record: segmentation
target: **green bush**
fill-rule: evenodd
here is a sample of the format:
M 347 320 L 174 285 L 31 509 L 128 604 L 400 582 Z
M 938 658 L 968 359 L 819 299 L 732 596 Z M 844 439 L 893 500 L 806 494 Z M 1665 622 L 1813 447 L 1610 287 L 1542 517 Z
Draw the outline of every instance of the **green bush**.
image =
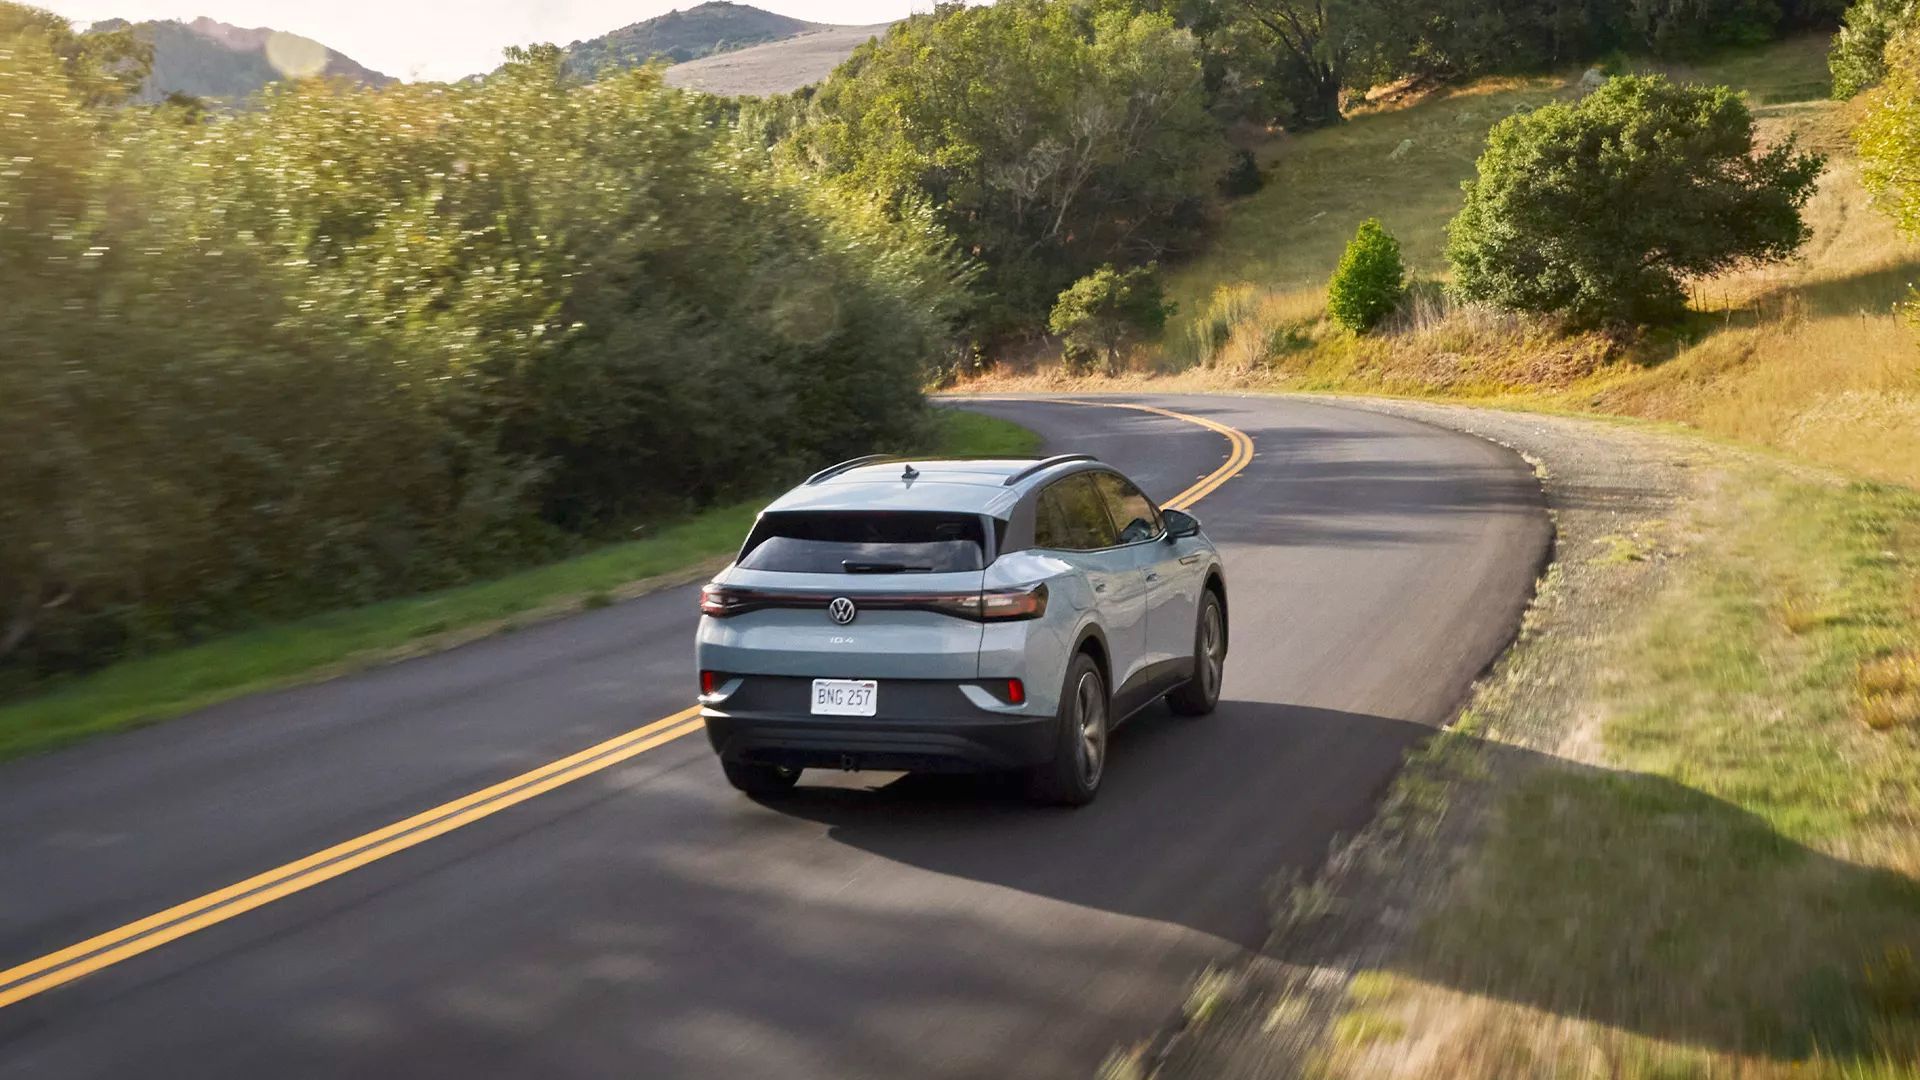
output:
M 1130 344 L 1158 337 L 1175 307 L 1166 300 L 1157 267 L 1150 265 L 1119 272 L 1109 264 L 1084 277 L 1061 293 L 1051 313 L 1048 327 L 1064 341 L 1069 368 L 1085 369 L 1095 357 L 1102 359 L 1109 375 L 1116 370 L 1121 351 Z
M 1888 71 L 1884 82 L 1867 96 L 1867 110 L 1855 134 L 1863 167 L 1863 177 L 1878 206 L 1891 217 L 1898 228 L 1909 237 L 1920 236 L 1920 144 L 1920 23 L 1907 25 L 1894 36 L 1887 49 Z
M 1503 121 L 1492 131 L 1473 180 L 1467 181 L 1465 206 L 1450 224 L 1447 254 L 1462 297 L 1518 310 L 1565 313 L 1578 323 L 1648 323 L 1673 319 L 1685 311 L 1684 279 L 1787 258 L 1809 237 L 1800 212 L 1813 192 L 1824 161 L 1787 141 L 1761 153 L 1754 145 L 1754 121 L 1740 97 L 1727 87 L 1678 86 L 1661 77 L 1620 77 L 1575 104 L 1556 103 Z
M 1886 51 L 1889 43 L 1901 29 L 1912 23 L 1915 11 L 1915 0 L 1858 0 L 1846 10 L 1841 28 L 1834 36 L 1828 59 L 1833 81 L 1832 92 L 1836 99 L 1846 100 L 1879 83 L 1887 72 Z
M 912 440 L 926 424 L 920 387 L 959 300 L 948 242 L 923 214 L 892 215 L 786 174 L 762 147 L 708 122 L 704 104 L 644 70 L 577 87 L 552 48 L 522 52 L 480 85 L 409 84 L 376 91 L 314 81 L 279 89 L 213 123 L 183 123 L 180 109 L 114 105 L 125 50 L 88 53 L 53 23 L 0 7 L 0 207 L 0 679 L 0 689 L 257 622 L 461 582 L 557 552 L 637 519 L 741 495 L 806 466 Z
M 822 85 L 811 106 L 811 121 L 795 133 L 786 151 L 836 184 L 889 207 L 925 206 L 981 264 L 982 303 L 970 321 L 982 338 L 1028 330 L 1041 323 L 1060 289 L 1104 263 L 1129 264 L 1192 248 L 1202 232 L 1204 204 L 1226 163 L 1227 146 L 1206 106 L 1199 42 L 1169 16 L 1118 1 L 1007 0 L 989 5 L 942 4 L 893 25 L 881 39 L 862 47 Z
M 1216 185 L 1223 196 L 1231 198 L 1244 197 L 1258 192 L 1264 186 L 1264 178 L 1254 154 L 1248 149 L 1239 149 L 1234 154 L 1232 163 Z
M 1328 287 L 1328 310 L 1333 320 L 1354 333 L 1368 332 L 1396 309 L 1405 294 L 1405 270 L 1398 241 L 1386 231 L 1378 219 L 1370 218 L 1361 224 L 1354 238 L 1348 245 Z

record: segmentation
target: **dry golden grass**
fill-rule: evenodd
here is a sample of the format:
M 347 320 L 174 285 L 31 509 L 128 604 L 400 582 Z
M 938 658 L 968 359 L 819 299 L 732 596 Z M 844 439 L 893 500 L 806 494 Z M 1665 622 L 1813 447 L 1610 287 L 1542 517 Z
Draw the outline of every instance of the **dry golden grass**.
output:
M 1861 1066 L 1842 1073 L 1818 1059 L 1805 1062 L 1729 1057 L 1679 1043 L 1656 1044 L 1609 1025 L 1573 1018 L 1548 1010 L 1404 977 L 1386 977 L 1390 1003 L 1370 1008 L 1370 1014 L 1393 1022 L 1383 1037 L 1361 1042 L 1336 1042 L 1316 1065 L 1312 1075 L 1350 1080 L 1460 1080 L 1467 1077 L 1506 1080 L 1643 1077 L 1664 1080 L 1798 1080 L 1837 1074 L 1852 1080 L 1888 1080 L 1909 1075 L 1896 1063 Z
M 1886 731 L 1902 725 L 1920 725 L 1920 650 L 1911 650 L 1904 653 L 1877 658 L 1862 665 L 1855 679 L 1860 720 L 1874 731 Z

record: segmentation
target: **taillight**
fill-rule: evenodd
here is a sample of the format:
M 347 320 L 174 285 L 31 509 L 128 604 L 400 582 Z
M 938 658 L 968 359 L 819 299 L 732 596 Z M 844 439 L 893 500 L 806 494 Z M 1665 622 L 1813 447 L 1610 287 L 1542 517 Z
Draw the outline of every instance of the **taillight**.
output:
M 700 609 L 703 614 L 715 617 L 727 617 L 745 608 L 745 595 L 721 585 L 709 583 L 703 587 L 700 600 Z
M 699 672 L 700 680 L 700 691 L 702 695 L 711 695 L 715 693 L 719 682 L 718 674 L 710 670 L 703 670 Z
M 1022 589 L 951 593 L 848 593 L 859 611 L 908 610 L 931 611 L 976 621 L 1008 621 L 1040 618 L 1045 614 L 1048 596 L 1045 584 Z M 704 615 L 720 618 L 771 608 L 825 611 L 839 592 L 758 589 L 709 583 L 701 590 L 700 609 Z
M 1049 591 L 1043 583 L 1024 590 L 1003 590 L 985 591 L 980 595 L 978 618 L 989 621 L 1036 619 L 1045 615 Z

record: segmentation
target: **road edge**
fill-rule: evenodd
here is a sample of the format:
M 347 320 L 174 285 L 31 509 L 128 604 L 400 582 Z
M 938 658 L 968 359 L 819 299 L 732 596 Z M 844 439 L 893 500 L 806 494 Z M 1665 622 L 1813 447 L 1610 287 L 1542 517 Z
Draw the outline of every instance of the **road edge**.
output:
M 1320 868 L 1308 876 L 1275 878 L 1268 889 L 1271 937 L 1263 949 L 1198 975 L 1178 1014 L 1165 1027 L 1115 1051 L 1099 1069 L 1102 1079 L 1309 1076 L 1344 1006 L 1353 976 L 1391 953 L 1417 926 L 1416 912 L 1448 888 L 1453 871 L 1480 834 L 1486 812 L 1515 777 L 1478 775 L 1463 784 L 1462 776 L 1484 766 L 1475 744 L 1489 737 L 1549 754 L 1577 735 L 1550 723 L 1532 728 L 1516 722 L 1516 689 L 1565 657 L 1555 656 L 1593 598 L 1594 584 L 1580 579 L 1592 561 L 1579 558 L 1582 549 L 1653 513 L 1672 513 L 1691 499 L 1693 478 L 1712 448 L 1697 440 L 1568 417 L 1356 396 L 1247 394 L 1222 396 L 1280 396 L 1389 415 L 1495 443 L 1521 456 L 1541 483 L 1551 528 L 1547 553 L 1511 638 L 1470 686 L 1436 735 L 1415 748 L 1382 793 L 1374 819 L 1354 837 L 1337 839 Z M 1644 474 L 1637 492 L 1651 502 L 1623 498 L 1618 505 L 1588 506 L 1593 469 L 1575 446 L 1607 446 L 1605 469 Z M 1665 553 L 1655 561 L 1631 564 L 1637 579 L 1624 589 L 1616 581 L 1604 591 L 1624 610 L 1650 596 L 1667 569 Z

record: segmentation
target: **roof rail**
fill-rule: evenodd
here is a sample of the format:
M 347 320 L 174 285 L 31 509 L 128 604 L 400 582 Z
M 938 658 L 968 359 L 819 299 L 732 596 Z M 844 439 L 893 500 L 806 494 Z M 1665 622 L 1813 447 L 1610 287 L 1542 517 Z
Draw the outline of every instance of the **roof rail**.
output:
M 899 459 L 893 455 L 881 454 L 870 454 L 844 461 L 815 473 L 805 481 L 805 485 L 815 485 L 842 473 L 862 466 Z
M 1097 460 L 1094 455 L 1082 453 L 1056 455 L 1043 459 L 1005 479 L 1002 485 L 1011 487 L 1036 474 L 1059 465 L 1077 461 L 1092 461 Z

